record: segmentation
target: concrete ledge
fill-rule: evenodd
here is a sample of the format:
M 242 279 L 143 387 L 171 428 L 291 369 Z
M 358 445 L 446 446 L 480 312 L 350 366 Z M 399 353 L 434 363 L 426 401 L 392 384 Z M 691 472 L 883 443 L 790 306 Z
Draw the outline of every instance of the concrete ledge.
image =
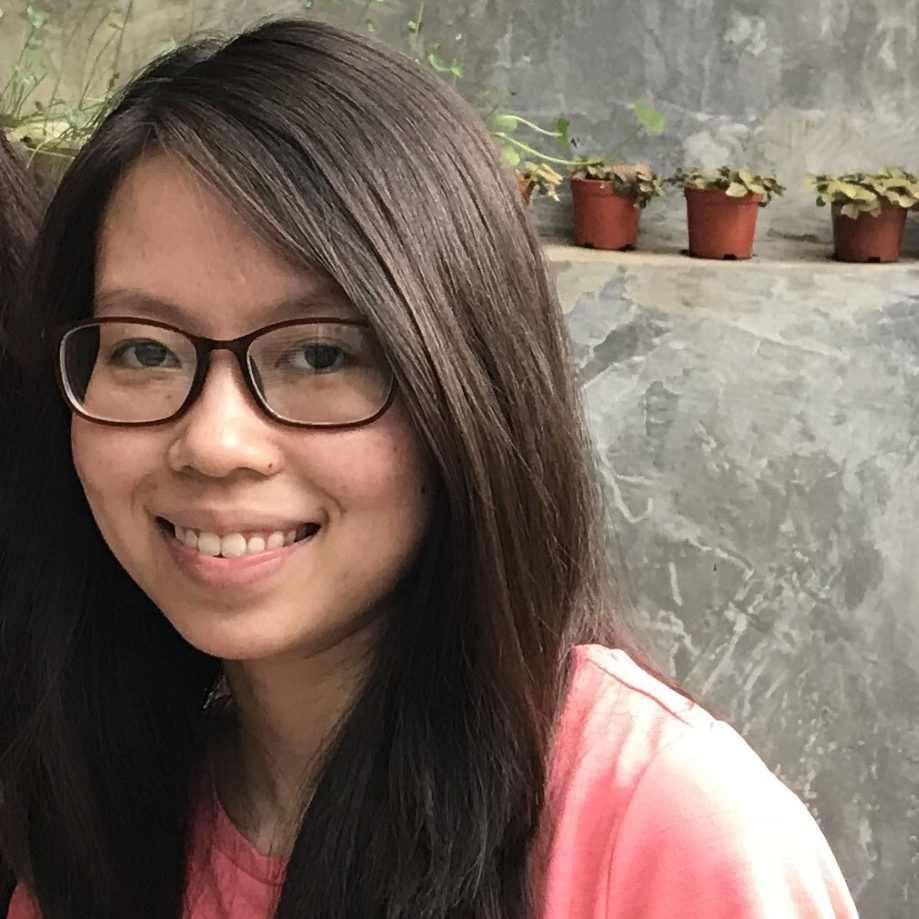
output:
M 903 271 L 916 271 L 919 267 L 919 257 L 910 255 L 892 264 L 863 264 L 839 262 L 833 258 L 829 244 L 809 240 L 769 239 L 758 241 L 753 258 L 748 261 L 695 259 L 682 252 L 686 242 L 666 241 L 652 241 L 646 249 L 640 241 L 640 248 L 630 252 L 615 252 L 592 249 L 575 245 L 570 240 L 550 237 L 544 240 L 544 249 L 551 262 L 596 263 L 634 267 L 643 264 L 681 269 L 694 267 L 716 270 L 727 268 L 755 271 L 805 267 L 813 270 L 841 273 L 879 273 Z

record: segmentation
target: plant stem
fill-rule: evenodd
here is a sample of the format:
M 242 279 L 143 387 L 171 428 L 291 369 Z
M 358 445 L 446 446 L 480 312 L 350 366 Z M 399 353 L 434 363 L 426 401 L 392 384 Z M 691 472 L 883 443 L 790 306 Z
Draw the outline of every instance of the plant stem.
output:
M 124 16 L 122 20 L 115 49 L 113 55 L 111 75 L 107 89 L 109 93 L 114 89 L 123 48 L 124 37 L 128 21 L 133 11 L 134 4 L 135 0 L 129 0 Z
M 84 101 L 88 91 L 88 83 L 92 78 L 92 74 L 99 60 L 99 55 L 97 55 L 91 69 L 89 78 L 87 78 L 86 71 L 86 66 L 89 59 L 89 51 L 93 46 L 99 33 L 102 28 L 108 21 L 110 13 L 107 10 L 97 22 L 91 31 L 85 45 L 86 49 L 86 53 L 83 57 L 80 72 L 80 94 L 77 108 L 81 107 Z M 105 45 L 102 46 L 104 51 Z
M 17 107 L 21 112 L 25 105 L 45 79 L 48 74 L 44 73 L 35 82 L 25 93 L 21 92 Z
M 543 135 L 555 138 L 559 138 L 559 132 L 546 129 L 516 114 L 511 114 L 507 116 L 515 119 L 515 121 L 536 132 Z
M 359 15 L 359 21 L 355 24 L 355 28 L 362 26 L 366 23 L 369 17 L 369 12 L 375 0 L 365 0 L 362 11 Z
M 421 35 L 423 27 L 426 0 L 420 0 L 418 12 L 414 21 L 416 26 L 412 39 L 412 55 L 416 60 L 420 60 L 418 52 L 419 42 L 422 42 Z
M 597 162 L 601 160 L 572 160 L 555 157 L 543 153 L 505 132 L 493 132 L 493 136 L 500 138 L 510 144 L 544 162 L 549 162 L 565 166 L 580 166 L 586 163 Z
M 29 31 L 27 33 L 25 41 L 21 47 L 17 58 L 11 69 L 9 78 L 0 93 L 0 101 L 4 97 L 12 85 L 18 68 L 22 62 L 29 44 L 36 32 L 35 27 L 30 25 Z

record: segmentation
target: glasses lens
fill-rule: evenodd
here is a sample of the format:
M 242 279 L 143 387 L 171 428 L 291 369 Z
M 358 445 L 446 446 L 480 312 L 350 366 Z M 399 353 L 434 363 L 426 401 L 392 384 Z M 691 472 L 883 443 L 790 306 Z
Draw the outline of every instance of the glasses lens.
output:
M 61 343 L 60 356 L 61 375 L 68 398 L 78 410 L 98 420 L 135 423 L 148 423 L 167 419 L 177 411 L 186 399 L 193 383 L 197 358 L 193 342 L 178 332 L 138 322 L 107 321 L 87 324 L 67 332 Z
M 392 385 L 391 369 L 372 331 L 366 327 L 339 323 L 303 323 L 271 330 L 254 341 L 249 350 L 248 360 L 252 376 L 266 405 L 278 417 L 291 422 L 320 425 L 350 424 L 368 420 L 378 414 L 386 405 Z

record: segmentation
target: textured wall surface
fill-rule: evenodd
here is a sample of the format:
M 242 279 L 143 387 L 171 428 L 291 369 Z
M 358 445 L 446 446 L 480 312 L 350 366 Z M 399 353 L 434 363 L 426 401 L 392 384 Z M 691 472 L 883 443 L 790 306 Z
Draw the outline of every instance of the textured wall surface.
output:
M 915 919 L 919 914 L 919 513 L 919 268 L 773 262 L 756 264 L 706 263 L 677 257 L 605 256 L 560 247 L 552 251 L 561 298 L 567 312 L 620 551 L 624 586 L 663 663 L 746 736 L 762 756 L 810 806 L 830 840 L 866 919 Z

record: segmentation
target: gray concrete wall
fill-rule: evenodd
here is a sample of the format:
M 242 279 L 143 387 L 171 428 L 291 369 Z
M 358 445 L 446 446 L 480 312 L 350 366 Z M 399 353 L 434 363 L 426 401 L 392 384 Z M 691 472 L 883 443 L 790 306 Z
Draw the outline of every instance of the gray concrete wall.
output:
M 834 848 L 865 919 L 914 919 L 919 913 L 919 558 L 919 267 L 818 265 L 812 262 L 706 263 L 675 256 L 603 255 L 560 246 L 550 250 L 573 339 L 619 550 L 616 567 L 662 662 L 720 715 L 733 723 L 814 812 Z

